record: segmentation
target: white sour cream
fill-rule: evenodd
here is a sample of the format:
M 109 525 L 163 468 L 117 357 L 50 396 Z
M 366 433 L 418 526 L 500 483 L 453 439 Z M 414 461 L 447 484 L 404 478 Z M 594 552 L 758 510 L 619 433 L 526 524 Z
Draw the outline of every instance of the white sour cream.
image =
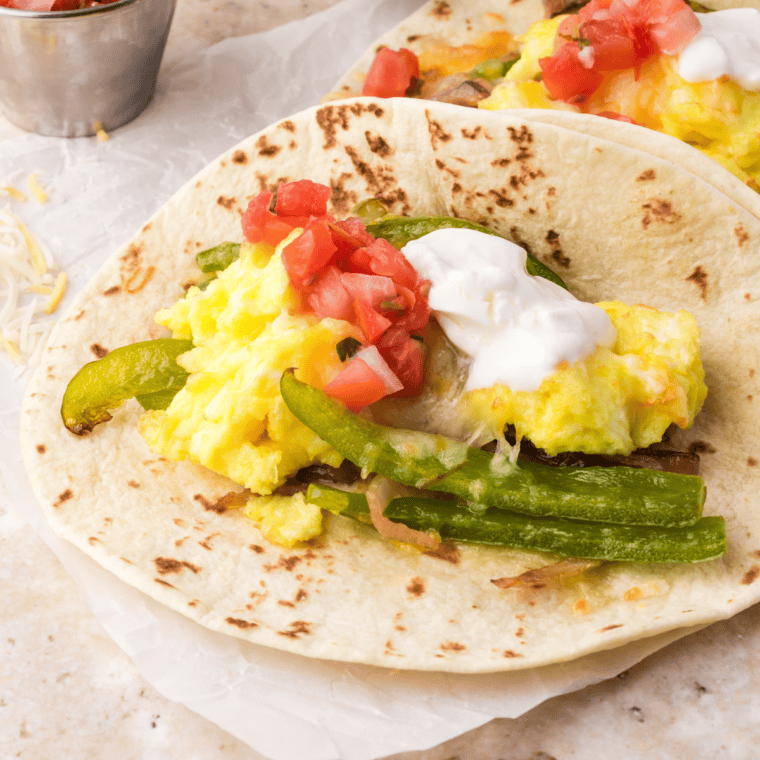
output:
M 467 229 L 442 229 L 410 242 L 401 250 L 420 275 L 432 283 L 429 302 L 448 338 L 472 359 L 465 390 L 484 388 L 500 383 L 515 391 L 533 391 L 564 362 L 571 364 L 590 355 L 598 345 L 613 346 L 617 334 L 606 312 L 592 304 L 579 301 L 566 290 L 545 278 L 531 276 L 526 272 L 526 251 L 503 238 Z
M 692 83 L 714 80 L 726 76 L 737 82 L 744 90 L 760 92 L 760 11 L 752 8 L 738 8 L 697 15 L 702 26 L 701 30 L 678 56 L 678 74 L 685 80 Z

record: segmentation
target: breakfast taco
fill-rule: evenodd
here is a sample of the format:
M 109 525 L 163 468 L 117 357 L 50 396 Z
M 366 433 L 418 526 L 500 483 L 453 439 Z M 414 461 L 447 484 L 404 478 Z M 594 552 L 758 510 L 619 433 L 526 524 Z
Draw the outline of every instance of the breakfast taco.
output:
M 327 99 L 360 94 L 382 97 L 407 96 L 490 110 L 531 109 L 560 114 L 588 114 L 605 119 L 597 129 L 616 134 L 619 122 L 638 125 L 682 141 L 732 173 L 756 192 L 760 192 L 760 155 L 755 137 L 760 123 L 760 50 L 755 42 L 760 34 L 760 3 L 687 3 L 682 0 L 593 1 L 566 7 L 556 3 L 545 9 L 540 2 L 492 3 L 430 3 L 381 38 L 339 82 Z M 657 149 L 662 140 L 650 134 L 639 138 Z
M 560 127 L 438 103 L 361 98 L 306 110 L 240 143 L 195 177 L 105 264 L 57 326 L 27 393 L 22 416 L 23 454 L 34 489 L 54 530 L 128 583 L 211 629 L 307 656 L 410 669 L 482 672 L 531 667 L 569 659 L 645 636 L 728 617 L 758 600 L 758 432 L 752 399 L 759 356 L 751 337 L 757 317 L 756 280 L 760 221 L 696 175 L 644 152 Z M 434 290 L 447 250 L 436 251 L 441 234 L 459 262 L 493 246 L 498 261 L 512 250 L 519 265 L 509 277 L 529 277 L 580 316 L 546 317 L 549 334 L 563 332 L 565 323 L 600 319 L 589 360 L 564 359 L 546 371 L 564 400 L 529 419 L 530 378 L 492 384 L 490 359 L 476 371 L 487 379 L 472 392 L 465 386 L 476 370 L 446 322 L 473 323 L 454 313 L 455 292 Z M 648 462 L 625 466 L 546 466 L 573 448 L 615 458 L 651 443 Z M 701 454 L 700 477 L 652 471 L 663 434 L 686 461 Z M 656 524 L 663 499 L 649 494 L 679 476 L 689 496 L 668 501 L 680 521 Z M 517 473 L 539 504 L 530 516 L 503 485 Z M 586 546 L 624 543 L 643 530 L 636 554 L 608 556 Z M 524 539 L 545 527 L 561 543 L 533 544 Z M 535 462 L 515 459 L 530 428 Z M 482 278 L 494 290 L 503 268 L 485 263 Z M 400 233 L 428 250 L 417 257 L 395 237 Z M 513 358 L 533 346 L 499 345 L 497 352 Z M 505 529 L 512 537 L 500 546 L 491 536 Z M 385 530 L 384 519 L 405 528 L 399 535 Z M 658 553 L 661 543 L 677 547 L 676 555 Z M 598 520 L 580 511 L 597 504 Z M 463 407 L 479 422 L 468 426 Z M 500 427 L 513 425 L 511 442 Z

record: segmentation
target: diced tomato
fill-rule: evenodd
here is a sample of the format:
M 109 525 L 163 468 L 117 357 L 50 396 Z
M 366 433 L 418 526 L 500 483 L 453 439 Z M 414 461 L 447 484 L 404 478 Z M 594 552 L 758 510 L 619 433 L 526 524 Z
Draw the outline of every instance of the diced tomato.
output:
M 638 63 L 634 42 L 628 34 L 622 19 L 612 19 L 598 20 L 593 19 L 582 23 L 579 32 L 581 38 L 589 42 L 593 50 L 593 69 L 597 71 L 608 71 L 632 68 Z
M 410 288 L 414 288 L 419 279 L 418 273 L 406 259 L 401 252 L 384 239 L 381 238 L 364 248 L 358 250 L 349 258 L 353 271 L 378 274 L 392 278 L 395 282 Z
M 398 289 L 403 300 L 405 308 L 403 312 L 399 313 L 396 319 L 391 318 L 396 326 L 410 332 L 423 329 L 427 324 L 430 316 L 430 309 L 427 298 L 427 294 L 430 285 L 429 281 L 420 281 L 413 291 L 399 284 Z
M 413 396 L 418 394 L 422 387 L 424 379 L 424 351 L 422 342 L 412 338 L 407 331 L 394 326 L 389 328 L 376 343 L 377 349 L 403 385 L 403 388 L 392 395 L 397 396 Z
M 250 201 L 247 208 L 242 217 L 241 222 L 243 232 L 247 240 L 253 243 L 264 241 L 275 246 L 287 237 L 293 230 L 293 226 L 281 220 L 268 210 L 272 194 L 264 191 Z
M 362 95 L 386 98 L 404 96 L 415 78 L 419 78 L 420 72 L 418 59 L 413 52 L 405 48 L 395 51 L 388 48 L 383 48 L 377 52 L 370 67 L 362 87 Z
M 327 395 L 340 401 L 353 411 L 358 411 L 368 405 L 402 389 L 403 385 L 373 345 L 358 352 L 337 376 L 325 386 L 324 390 Z
M 539 65 L 542 71 L 543 83 L 553 98 L 567 102 L 583 102 L 597 89 L 603 80 L 602 75 L 592 69 L 586 68 L 578 58 L 581 48 L 577 42 L 567 42 L 551 57 L 539 59 Z
M 306 289 L 304 300 L 311 312 L 321 319 L 328 317 L 352 321 L 355 315 L 353 305 L 354 297 L 348 293 L 342 283 L 342 273 L 334 266 L 329 266 L 320 273 L 314 283 Z
M 343 273 L 342 278 L 342 284 L 352 297 L 362 300 L 376 309 L 382 301 L 392 299 L 397 296 L 397 286 L 390 277 L 357 273 Z
M 365 247 L 370 245 L 376 240 L 371 234 L 367 232 L 364 224 L 359 217 L 353 216 L 335 223 L 336 226 L 349 235 L 360 244 L 359 247 Z
M 310 284 L 313 277 L 319 270 L 328 265 L 337 249 L 332 238 L 326 221 L 315 220 L 308 223 L 302 234 L 284 248 L 282 252 L 283 260 L 291 283 L 296 290 L 301 290 L 304 286 Z
M 365 336 L 367 343 L 371 344 L 375 343 L 390 326 L 392 323 L 369 304 L 359 298 L 355 298 L 353 304 L 358 325 L 361 329 Z
M 331 194 L 330 187 L 307 180 L 299 180 L 287 184 L 281 182 L 279 186 L 275 211 L 280 216 L 321 216 L 327 212 L 327 202 Z

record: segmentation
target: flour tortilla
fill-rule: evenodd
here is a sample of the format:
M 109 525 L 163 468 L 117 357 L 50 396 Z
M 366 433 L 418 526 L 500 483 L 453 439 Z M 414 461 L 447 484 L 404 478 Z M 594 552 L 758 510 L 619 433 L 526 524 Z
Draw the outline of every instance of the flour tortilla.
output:
M 309 109 L 238 144 L 195 177 L 103 266 L 53 331 L 43 364 L 31 381 L 21 417 L 25 466 L 52 528 L 126 582 L 211 629 L 302 655 L 408 669 L 479 672 L 525 668 L 567 660 L 638 638 L 728 617 L 760 599 L 760 466 L 760 389 L 760 221 L 695 174 L 641 151 L 553 125 L 438 103 L 365 98 Z M 233 484 L 196 465 L 166 461 L 150 452 L 135 430 L 141 407 L 130 401 L 88 437 L 78 438 L 64 430 L 59 411 L 64 388 L 77 369 L 105 350 L 156 336 L 153 312 L 172 303 L 195 276 L 194 253 L 223 240 L 241 240 L 240 216 L 250 197 L 283 181 L 305 178 L 331 185 L 333 212 L 341 217 L 361 198 L 379 196 L 395 213 L 458 216 L 491 225 L 558 270 L 576 296 L 593 301 L 615 298 L 671 310 L 684 308 L 694 313 L 702 330 L 703 355 L 710 395 L 695 427 L 678 435 L 680 443 L 699 448 L 707 491 L 706 513 L 726 517 L 729 551 L 722 559 L 694 566 L 612 564 L 587 573 L 581 580 L 534 592 L 498 590 L 490 581 L 548 563 L 552 558 L 529 552 L 463 546 L 448 560 L 401 549 L 347 518 L 330 518 L 326 534 L 305 548 L 289 550 L 269 544 L 237 510 L 216 514 L 211 507 Z
M 446 0 L 430 0 L 400 24 L 383 34 L 338 81 L 323 100 L 330 101 L 360 95 L 363 81 L 377 50 L 384 46 L 394 49 L 405 47 L 419 54 L 438 42 L 455 46 L 476 43 L 481 36 L 490 31 L 504 30 L 516 36 L 525 32 L 531 24 L 546 16 L 542 0 Z M 593 115 L 546 109 L 510 109 L 517 117 L 558 125 L 640 150 L 673 162 L 700 176 L 749 212 L 760 218 L 760 196 L 722 166 L 695 148 L 673 137 L 640 126 Z M 718 10 L 741 7 L 760 8 L 760 0 L 706 0 L 703 5 Z

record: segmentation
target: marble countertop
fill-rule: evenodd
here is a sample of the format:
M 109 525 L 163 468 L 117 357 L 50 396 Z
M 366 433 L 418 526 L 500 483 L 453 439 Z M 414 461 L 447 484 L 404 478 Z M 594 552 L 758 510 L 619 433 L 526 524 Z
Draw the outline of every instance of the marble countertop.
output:
M 13 507 L 0 482 L 0 757 L 33 760 L 60 757 L 72 760 L 107 757 L 113 760 L 208 760 L 212 758 L 252 760 L 263 756 L 195 713 L 164 698 L 141 677 L 133 663 L 101 628 L 69 574 Z M 620 676 L 569 695 L 549 700 L 516 720 L 501 719 L 433 748 L 393 756 L 407 760 L 571 760 L 601 760 L 616 756 L 630 760 L 679 760 L 683 758 L 750 760 L 760 745 L 760 605 L 667 646 Z M 336 0 L 179 0 L 163 64 L 165 69 L 189 51 L 200 50 L 224 38 L 264 30 L 335 5 Z M 24 132 L 0 118 L 0 141 Z

